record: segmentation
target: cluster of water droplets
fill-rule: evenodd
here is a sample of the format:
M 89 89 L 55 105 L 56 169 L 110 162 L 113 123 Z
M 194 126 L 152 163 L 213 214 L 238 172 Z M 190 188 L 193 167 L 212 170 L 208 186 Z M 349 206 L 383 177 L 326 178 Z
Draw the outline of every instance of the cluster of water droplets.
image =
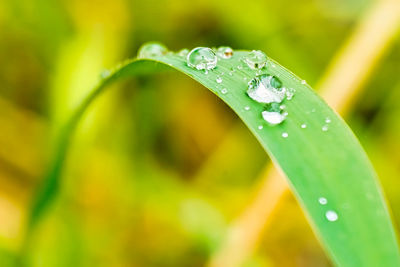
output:
M 325 218 L 329 221 L 333 222 L 338 220 L 339 218 L 339 217 L 336 211 L 329 209 L 325 211 Z M 328 204 L 328 200 L 324 197 L 319 197 L 318 200 L 319 204 L 323 206 L 327 205 Z
M 276 125 L 282 123 L 288 114 L 285 110 L 285 105 L 280 104 L 285 100 L 290 100 L 295 93 L 294 89 L 284 87 L 280 79 L 273 75 L 265 73 L 267 66 L 276 67 L 275 63 L 272 63 L 264 52 L 257 50 L 253 50 L 241 59 L 245 66 L 254 71 L 254 77 L 250 79 L 243 77 L 244 81 L 248 82 L 247 95 L 253 100 L 264 105 L 264 109 L 261 113 L 261 117 L 270 125 Z M 206 74 L 211 70 L 216 68 L 219 60 L 229 60 L 234 54 L 234 50 L 230 47 L 226 46 L 222 46 L 218 48 L 198 47 L 191 50 L 185 49 L 180 50 L 177 55 L 186 58 L 186 62 L 189 67 L 202 71 Z M 168 54 L 168 50 L 163 44 L 152 42 L 144 45 L 139 49 L 138 58 L 149 58 L 161 56 Z M 223 78 L 224 73 L 220 73 L 216 78 L 216 82 L 220 85 L 220 93 L 225 94 L 229 91 L 222 86 Z M 240 64 L 235 68 L 231 68 L 227 75 L 233 76 L 236 71 L 241 71 L 244 67 Z M 288 133 L 283 133 L 281 137 L 288 138 Z M 250 110 L 250 106 L 245 106 L 244 110 Z M 261 130 L 264 127 L 257 127 Z

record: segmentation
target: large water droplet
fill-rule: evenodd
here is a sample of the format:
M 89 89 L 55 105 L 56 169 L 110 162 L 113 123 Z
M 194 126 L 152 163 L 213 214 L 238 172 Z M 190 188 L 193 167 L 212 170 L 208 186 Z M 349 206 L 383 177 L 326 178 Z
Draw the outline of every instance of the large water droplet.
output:
M 205 47 L 198 47 L 191 50 L 187 56 L 187 62 L 188 66 L 194 68 L 198 70 L 208 70 L 213 69 L 216 67 L 217 63 L 217 57 L 215 53 L 214 53 L 212 49 Z
M 168 51 L 168 49 L 163 44 L 156 42 L 150 42 L 143 44 L 139 49 L 138 54 L 138 58 L 148 58 L 160 56 L 165 55 Z
M 254 50 L 251 52 L 243 58 L 244 62 L 252 69 L 262 69 L 266 64 L 268 60 L 268 58 L 264 52 L 258 50 Z
M 285 115 L 281 114 L 282 110 L 279 103 L 273 102 L 274 103 L 267 104 L 266 110 L 262 112 L 262 115 L 265 121 L 272 125 L 276 125 L 282 123 L 285 119 Z
M 220 58 L 227 59 L 231 58 L 233 55 L 233 49 L 230 47 L 224 46 L 217 48 L 217 54 Z
M 281 87 L 282 83 L 274 76 L 263 74 L 264 75 L 259 75 L 254 78 L 248 83 L 248 87 L 247 94 L 254 100 L 261 103 L 270 103 L 274 102 L 281 103 L 285 97 L 285 89 Z
M 331 210 L 329 210 L 325 213 L 325 217 L 329 220 L 327 221 L 337 221 L 338 219 L 338 215 L 335 211 Z

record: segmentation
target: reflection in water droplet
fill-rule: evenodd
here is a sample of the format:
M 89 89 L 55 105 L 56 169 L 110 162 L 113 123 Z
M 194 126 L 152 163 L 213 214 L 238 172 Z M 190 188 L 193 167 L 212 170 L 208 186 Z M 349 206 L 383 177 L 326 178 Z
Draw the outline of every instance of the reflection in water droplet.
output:
M 327 203 L 327 199 L 323 197 L 320 197 L 318 200 L 318 202 L 322 205 L 326 205 Z
M 268 57 L 261 51 L 257 50 L 253 50 L 247 55 L 243 58 L 244 62 L 252 69 L 262 69 L 266 64 L 268 60 Z
M 289 133 L 286 132 L 282 133 L 282 137 L 285 138 L 289 137 L 288 136 L 288 134 Z
M 338 219 L 338 215 L 335 211 L 331 210 L 329 210 L 325 213 L 325 217 L 329 220 L 328 221 L 334 222 L 332 221 L 337 221 Z
M 231 58 L 233 55 L 233 49 L 230 47 L 224 46 L 217 48 L 217 54 L 220 58 L 227 59 Z
M 167 54 L 168 50 L 163 44 L 156 42 L 150 42 L 143 44 L 139 49 L 137 58 L 150 58 L 160 56 Z
M 213 69 L 216 67 L 217 63 L 217 57 L 213 51 L 209 48 L 205 47 L 198 47 L 191 50 L 187 56 L 187 62 L 188 66 L 194 68 L 198 70 L 208 70 Z
M 281 103 L 285 97 L 285 89 L 281 87 L 282 84 L 279 79 L 274 76 L 263 74 L 264 75 L 259 75 L 254 78 L 248 83 L 248 87 L 247 94 L 254 100 L 261 103 L 270 103 L 274 102 Z

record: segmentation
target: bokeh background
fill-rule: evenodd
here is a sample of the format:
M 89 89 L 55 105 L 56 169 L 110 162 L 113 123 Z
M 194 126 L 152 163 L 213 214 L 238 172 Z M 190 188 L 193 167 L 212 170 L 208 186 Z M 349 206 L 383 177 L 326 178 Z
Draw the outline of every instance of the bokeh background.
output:
M 343 58 L 350 68 L 342 70 L 355 76 L 357 92 L 346 100 L 346 120 L 359 138 L 377 170 L 391 208 L 397 228 L 400 218 L 400 43 L 397 34 L 398 20 L 388 21 L 393 27 L 366 27 L 365 41 L 353 41 L 360 26 L 377 18 L 371 15 L 385 0 L 315 0 L 293 1 L 250 0 L 246 1 L 210 0 L 197 1 L 173 0 L 1 0 L 0 5 L 0 266 L 14 266 L 16 256 L 21 249 L 32 197 L 42 179 L 51 155 L 50 150 L 55 131 L 99 79 L 102 71 L 125 59 L 134 57 L 141 44 L 148 41 L 160 41 L 172 50 L 202 46 L 228 45 L 236 49 L 260 49 L 317 88 L 323 77 L 331 77 L 337 58 Z M 87 113 L 76 134 L 63 178 L 61 193 L 41 222 L 27 257 L 31 266 L 204 266 L 210 263 L 231 233 L 230 227 L 251 205 L 265 179 L 265 166 L 269 164 L 269 158 L 255 139 L 227 106 L 200 85 L 177 73 L 169 73 L 134 79 L 112 86 Z M 289 194 L 282 198 L 258 236 L 253 249 L 240 265 L 245 266 L 332 266 L 294 198 Z M 351 67 L 352 59 L 344 53 L 346 44 L 354 44 L 355 51 L 370 48 L 375 37 L 384 43 L 371 49 L 374 60 L 359 70 Z M 232 251 L 242 249 L 240 242 Z M 383 13 L 379 19 L 390 18 Z

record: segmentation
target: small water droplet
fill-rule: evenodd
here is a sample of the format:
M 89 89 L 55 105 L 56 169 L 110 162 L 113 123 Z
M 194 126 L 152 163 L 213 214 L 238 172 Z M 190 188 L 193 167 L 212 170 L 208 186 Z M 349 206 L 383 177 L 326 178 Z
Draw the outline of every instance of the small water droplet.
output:
M 262 124 L 261 126 L 260 124 L 258 127 L 259 130 L 262 130 L 263 128 Z
M 228 75 L 233 76 L 233 72 L 232 71 L 228 73 L 230 74 Z
M 323 197 L 320 197 L 318 200 L 318 202 L 322 205 L 326 205 L 327 203 L 327 199 Z
M 230 47 L 224 46 L 217 48 L 217 54 L 220 58 L 227 59 L 231 58 L 233 55 L 233 49 Z
M 304 79 L 303 81 L 302 79 L 301 84 L 305 85 L 307 83 Z
M 285 138 L 289 137 L 288 136 L 288 134 L 289 133 L 286 132 L 282 133 L 282 137 Z
M 286 96 L 287 100 L 291 100 L 293 98 L 295 91 L 295 89 L 293 88 L 289 88 L 287 89 L 286 90 Z
M 178 55 L 182 57 L 186 57 L 189 53 L 190 52 L 189 49 L 183 48 L 185 49 L 181 49 L 178 53 Z
M 205 76 L 206 75 L 208 74 L 208 70 L 206 68 L 204 71 Z
M 216 82 L 218 83 L 222 83 L 223 79 L 219 76 L 216 78 Z
M 225 88 L 223 88 L 221 91 L 222 94 L 225 94 L 229 91 Z
M 250 110 L 250 107 L 249 106 L 245 106 L 244 108 L 246 111 Z
M 156 42 L 150 42 L 143 44 L 139 49 L 137 58 L 150 58 L 160 56 L 167 54 L 168 50 L 163 44 Z
M 271 66 L 274 68 L 276 68 L 276 65 L 272 63 Z
M 322 127 L 322 131 L 328 131 L 328 127 L 329 126 L 325 125 Z
M 212 49 L 205 47 L 197 47 L 190 51 L 188 55 L 187 56 L 187 62 L 188 66 L 194 68 L 198 70 L 210 70 L 215 68 L 217 64 L 217 57 L 215 53 L 214 53 Z
M 332 221 L 337 221 L 338 219 L 338 215 L 335 211 L 331 210 L 329 210 L 325 213 L 325 217 L 329 220 L 328 221 L 334 222 Z
M 259 50 L 253 50 L 247 55 L 243 58 L 244 62 L 252 69 L 262 69 L 266 64 L 268 60 L 268 58 L 265 54 L 265 53 Z
M 247 81 L 247 77 L 244 77 L 243 80 L 246 81 Z
M 239 66 L 238 64 L 237 69 L 241 70 L 243 68 L 240 64 Z
M 264 75 L 259 75 L 252 79 L 248 84 L 248 88 L 247 93 L 249 97 L 258 102 L 263 103 L 270 103 L 274 102 L 281 103 L 285 97 L 285 89 L 281 87 L 282 83 L 274 76 L 263 74 Z
M 331 119 L 330 118 L 326 118 L 325 122 L 329 124 L 330 122 L 331 124 Z
M 111 72 L 110 70 L 106 69 L 104 70 L 100 73 L 100 77 L 103 79 L 108 78 L 106 77 L 110 76 Z
M 287 115 L 288 117 L 288 112 L 286 110 L 285 113 L 284 111 L 282 115 L 286 117 Z
M 303 127 L 303 129 L 307 127 L 307 125 L 306 124 L 302 124 L 301 127 L 302 129 Z

